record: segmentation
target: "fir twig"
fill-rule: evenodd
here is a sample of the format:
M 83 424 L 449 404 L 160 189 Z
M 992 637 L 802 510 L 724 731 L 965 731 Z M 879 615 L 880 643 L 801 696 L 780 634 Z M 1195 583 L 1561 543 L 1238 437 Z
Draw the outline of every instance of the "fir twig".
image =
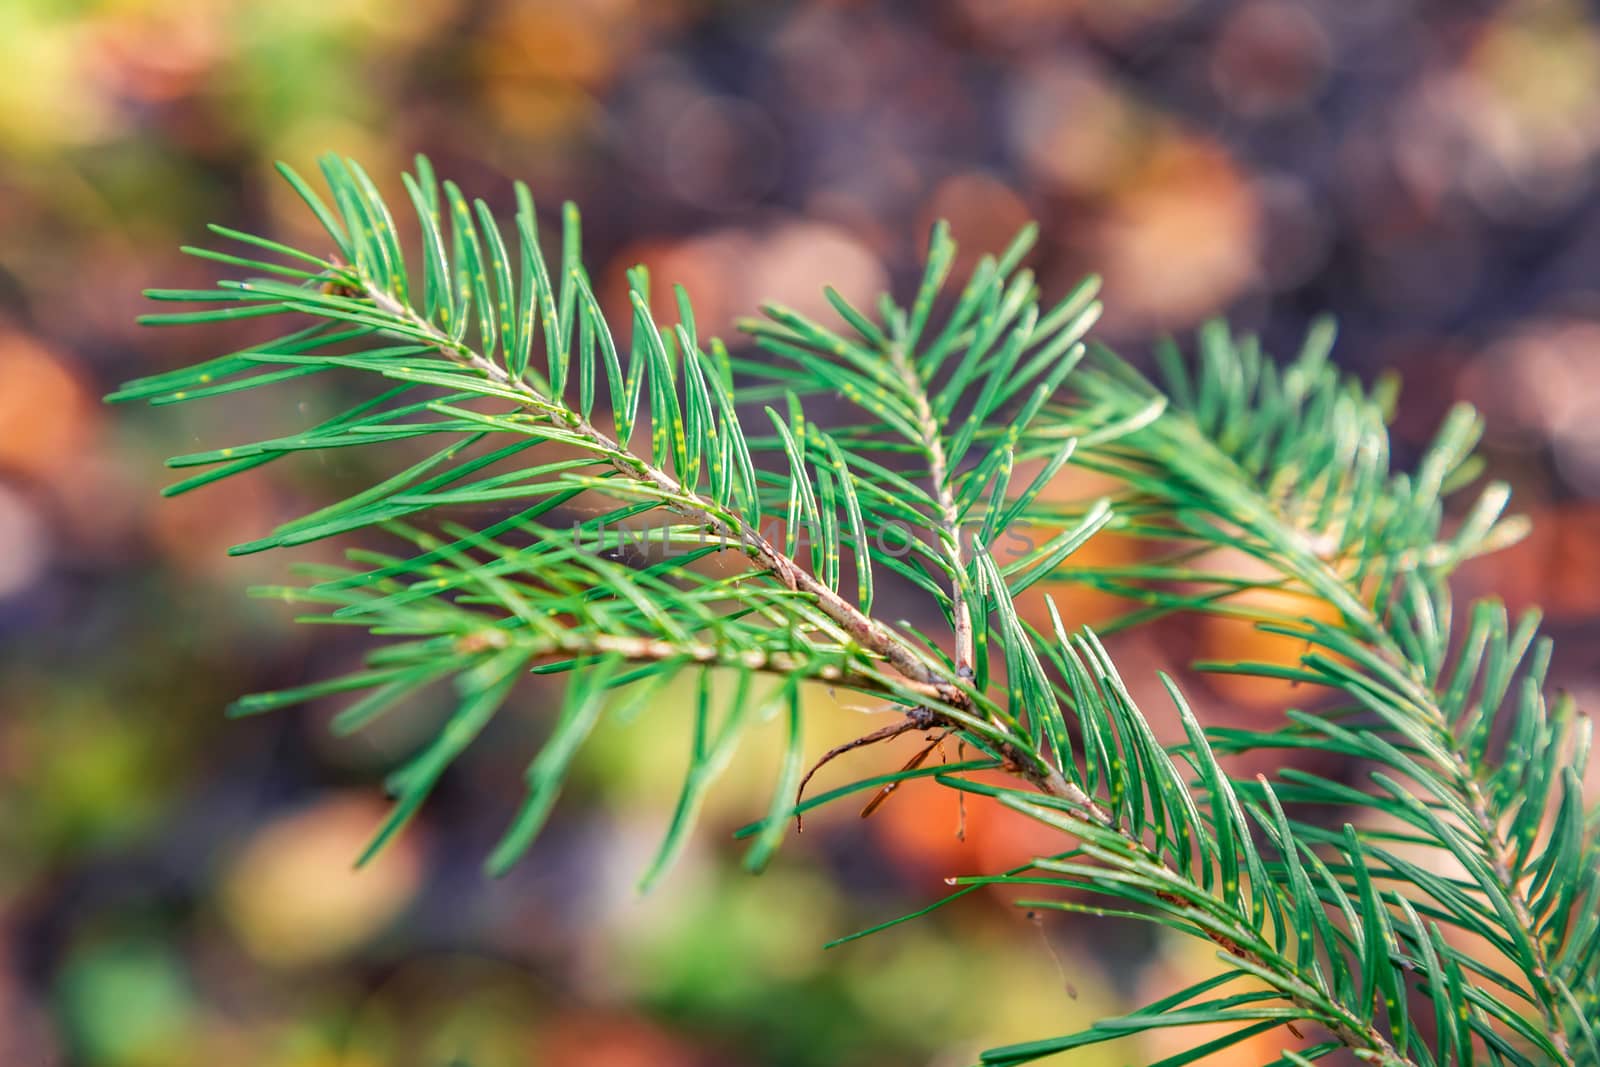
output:
M 1454 414 L 1413 476 L 1391 472 L 1384 424 L 1393 393 L 1345 382 L 1326 360 L 1332 332 L 1319 327 L 1299 359 L 1281 367 L 1217 326 L 1204 331 L 1197 371 L 1166 349 L 1163 389 L 1082 340 L 1099 313 L 1092 279 L 1047 309 L 1024 268 L 1031 228 L 946 297 L 955 244 L 938 225 L 914 301 L 870 317 L 830 290 L 838 330 L 775 306 L 744 327 L 769 358 L 754 360 L 700 340 L 686 295 L 670 328 L 652 314 L 648 273 L 629 274 L 630 341 L 621 347 L 584 271 L 577 209 L 563 207 L 558 269 L 547 264 L 532 196 L 519 185 L 510 241 L 492 211 L 419 163 L 403 184 L 419 225 L 420 268 L 410 267 L 390 209 L 358 164 L 324 160 L 331 205 L 284 167 L 336 249 L 325 256 L 220 227 L 250 254 L 194 253 L 261 276 L 149 295 L 206 306 L 148 320 L 181 325 L 283 315 L 296 327 L 273 341 L 131 383 L 112 398 L 177 404 L 338 372 L 387 379 L 386 390 L 300 433 L 175 458 L 173 466 L 203 468 L 168 490 L 183 493 L 306 450 L 433 446 L 410 466 L 235 550 L 244 553 L 376 529 L 397 552 L 357 544 L 346 568 L 308 567 L 309 586 L 261 592 L 328 608 L 316 621 L 364 627 L 384 639 L 361 671 L 238 702 L 240 713 L 352 693 L 334 728 L 355 731 L 410 695 L 450 679 L 457 707 L 436 737 L 389 779 L 397 804 L 367 854 L 395 834 L 528 674 L 569 674 L 566 701 L 528 769 L 526 798 L 488 864 L 501 873 L 524 853 L 548 817 L 578 749 L 613 702 L 648 702 L 684 672 L 696 680 L 688 769 L 648 883 L 677 855 L 705 793 L 761 707 L 784 710 L 785 752 L 768 817 L 748 828 L 751 867 L 764 865 L 792 816 L 847 793 L 876 790 L 864 814 L 912 777 L 992 798 L 1060 831 L 1068 848 L 1007 873 L 959 882 L 1058 889 L 1036 905 L 1151 921 L 1213 944 L 1223 969 L 1179 994 L 1076 1034 L 990 1051 L 985 1063 L 1015 1064 L 1158 1027 L 1228 1023 L 1228 1033 L 1164 1063 L 1173 1067 L 1283 1026 L 1282 1063 L 1308 1063 L 1341 1048 L 1390 1067 L 1452 1063 L 1595 1064 L 1600 978 L 1600 817 L 1582 805 L 1589 723 L 1542 692 L 1549 649 L 1493 605 L 1476 606 L 1463 640 L 1452 641 L 1448 572 L 1516 535 L 1493 485 L 1447 537 L 1441 500 L 1474 476 L 1475 416 Z M 1161 746 L 1095 633 L 1069 627 L 1048 597 L 1048 634 L 1022 619 L 1015 598 L 1035 583 L 1064 577 L 1137 600 L 1121 629 L 1179 611 L 1246 619 L 1306 643 L 1300 663 L 1212 663 L 1211 669 L 1311 682 L 1341 695 L 1337 707 L 1288 711 L 1284 729 L 1205 731 L 1168 680 L 1188 740 Z M 806 800 L 800 686 L 813 680 L 867 694 L 900 718 L 826 754 L 812 767 L 913 729 L 935 734 L 906 766 Z M 1320 747 L 1367 762 L 1373 773 L 1357 786 L 1286 768 L 1276 779 L 1231 779 L 1217 753 Z M 875 571 L 902 577 L 947 619 L 942 640 L 885 621 L 876 605 Z M 1113 567 L 1076 566 L 1072 553 L 1107 525 L 1154 545 L 1150 559 Z M 1042 493 L 1070 462 L 1114 476 L 1123 487 L 1108 499 L 1044 506 Z M 660 529 L 666 556 L 628 567 L 604 548 L 604 534 L 633 521 Z M 1404 830 L 1332 829 L 1305 816 L 1312 806 L 1371 809 Z M 1016 522 L 1062 528 L 1003 565 L 990 548 Z M 1397 854 L 1395 840 L 1438 847 L 1466 874 L 1443 878 Z M 949 735 L 980 755 L 943 768 L 922 765 Z M 858 415 L 813 422 L 807 399 L 840 395 Z M 451 519 L 460 504 L 504 509 L 496 521 L 471 527 Z M 600 503 L 564 537 L 551 520 L 579 501 Z M 1235 574 L 1208 556 L 1240 551 L 1268 573 Z M 719 577 L 695 563 L 730 550 L 748 565 Z M 735 403 L 772 401 L 750 434 Z M 1480 937 L 1499 958 L 1474 956 L 1446 931 Z M 968 776 L 998 766 L 1015 780 L 1002 786 Z M 1020 462 L 1042 465 L 1026 487 L 1011 484 Z M 735 682 L 724 702 L 711 674 Z M 1297 1022 L 1326 1031 L 1314 1045 Z

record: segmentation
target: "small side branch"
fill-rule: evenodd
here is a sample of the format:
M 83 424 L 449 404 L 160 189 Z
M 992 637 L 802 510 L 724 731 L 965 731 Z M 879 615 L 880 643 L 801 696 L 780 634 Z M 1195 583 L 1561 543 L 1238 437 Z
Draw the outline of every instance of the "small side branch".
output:
M 963 679 L 972 677 L 974 666 L 974 644 L 973 621 L 966 592 L 966 567 L 965 550 L 962 544 L 958 510 L 943 441 L 922 380 L 908 355 L 897 346 L 890 346 L 887 355 L 912 399 L 922 446 L 928 458 L 929 473 L 940 511 L 936 527 L 942 550 L 952 570 L 952 614 L 955 648 L 956 675 Z
M 905 733 L 934 728 L 940 724 L 942 718 L 928 708 L 920 706 L 906 709 L 903 719 L 833 748 L 822 755 L 805 774 L 796 790 L 796 806 L 802 800 L 809 781 L 826 765 L 835 759 L 851 751 L 895 738 Z M 796 832 L 803 832 L 803 816 L 796 811 Z

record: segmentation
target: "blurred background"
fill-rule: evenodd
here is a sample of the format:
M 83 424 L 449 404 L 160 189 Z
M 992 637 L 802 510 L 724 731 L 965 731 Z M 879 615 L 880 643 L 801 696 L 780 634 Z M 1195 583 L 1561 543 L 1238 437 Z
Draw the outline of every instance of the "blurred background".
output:
M 1537 532 L 1518 548 L 1472 566 L 1463 585 L 1545 607 L 1558 643 L 1554 680 L 1592 708 L 1600 677 L 1594 634 L 1600 610 L 1600 17 L 1578 0 L 1116 0 L 908 0 L 898 3 L 701 0 L 7 0 L 0 4 L 0 1063 L 262 1067 L 537 1064 L 674 1067 L 966 1065 L 981 1046 L 1059 1034 L 1210 973 L 1210 952 L 1131 925 L 1034 916 L 978 894 L 920 923 L 824 953 L 824 941 L 936 899 L 949 875 L 994 871 L 1043 846 L 1036 830 L 974 806 L 961 842 L 952 801 L 910 785 L 866 823 L 851 809 L 816 819 L 762 878 L 741 875 L 727 832 L 764 811 L 773 763 L 759 745 L 729 771 L 686 860 L 648 897 L 634 890 L 675 792 L 687 735 L 671 706 L 605 729 L 587 752 L 548 836 L 510 878 L 488 883 L 477 867 L 514 805 L 519 775 L 554 696 L 531 686 L 506 713 L 501 740 L 470 751 L 405 838 L 360 875 L 349 867 L 382 812 L 379 778 L 432 721 L 415 715 L 348 742 L 326 737 L 327 708 L 225 723 L 221 708 L 239 693 L 320 677 L 356 661 L 362 645 L 291 625 L 280 608 L 243 598 L 247 583 L 283 579 L 286 559 L 222 553 L 379 468 L 292 462 L 163 502 L 163 457 L 281 431 L 269 394 L 154 413 L 100 406 L 117 382 L 224 351 L 228 329 L 137 330 L 141 287 L 206 285 L 210 269 L 177 253 L 212 221 L 316 245 L 310 220 L 269 167 L 331 149 L 360 158 L 385 189 L 418 149 L 473 194 L 506 204 L 511 177 L 526 178 L 544 206 L 572 197 L 584 207 L 590 267 L 609 293 L 635 261 L 691 290 L 703 330 L 726 332 L 763 297 L 815 310 L 826 282 L 858 301 L 912 285 L 929 222 L 949 217 L 968 265 L 1034 217 L 1043 237 L 1031 260 L 1050 298 L 1093 269 L 1106 277 L 1102 337 L 1133 355 L 1219 311 L 1289 354 L 1315 312 L 1333 310 L 1343 325 L 1337 357 L 1363 377 L 1391 367 L 1404 375 L 1398 451 L 1413 456 L 1449 404 L 1467 398 L 1487 412 L 1491 469 L 1512 480 Z M 1149 693 L 1152 671 L 1261 639 L 1237 629 L 1195 625 L 1119 647 L 1123 669 Z M 1272 721 L 1289 695 L 1261 684 L 1191 679 L 1203 719 Z M 813 750 L 861 732 L 866 719 L 824 696 L 814 701 Z M 1089 1066 L 1157 1060 L 1186 1039 L 1159 1035 L 1070 1059 Z M 898 765 L 914 747 L 855 754 L 825 782 Z M 1269 1059 L 1270 1040 L 1216 1062 Z M 1071 609 L 1088 621 L 1107 607 L 1078 596 Z

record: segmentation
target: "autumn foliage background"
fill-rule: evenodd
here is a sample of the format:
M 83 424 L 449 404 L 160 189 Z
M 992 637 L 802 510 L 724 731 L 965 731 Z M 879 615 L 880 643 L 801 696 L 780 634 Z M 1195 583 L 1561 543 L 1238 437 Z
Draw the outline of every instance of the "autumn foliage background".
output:
M 383 185 L 420 149 L 472 193 L 502 205 L 518 176 L 545 202 L 578 200 L 601 298 L 618 298 L 624 269 L 639 260 L 690 289 L 703 332 L 723 332 L 764 298 L 819 314 L 823 283 L 859 303 L 910 282 L 930 221 L 947 216 L 966 257 L 997 248 L 1030 217 L 1044 232 L 1032 262 L 1050 296 L 1091 270 L 1106 277 L 1103 339 L 1132 355 L 1221 311 L 1283 353 L 1324 308 L 1341 319 L 1340 361 L 1360 375 L 1402 374 L 1397 440 L 1416 448 L 1455 399 L 1487 412 L 1489 461 L 1535 521 L 1531 540 L 1468 569 L 1469 590 L 1545 607 L 1559 641 L 1552 679 L 1592 711 L 1600 680 L 1600 191 L 1600 20 L 1576 0 L 1479 3 L 1371 0 L 943 0 L 921 3 L 746 3 L 705 0 L 348 0 L 11 0 L 0 6 L 0 1063 L 313 1067 L 424 1064 L 716 1067 L 966 1063 L 981 1046 L 1074 1029 L 1203 974 L 1207 952 L 1126 924 L 1034 918 L 979 896 L 927 922 L 824 954 L 824 940 L 934 899 L 947 875 L 995 870 L 1033 853 L 1040 830 L 974 804 L 959 841 L 953 799 L 909 785 L 866 823 L 844 809 L 816 818 L 763 878 L 739 874 L 726 832 L 762 810 L 772 767 L 757 753 L 733 766 L 688 859 L 647 899 L 633 890 L 677 786 L 684 717 L 669 705 L 596 739 L 547 837 L 509 879 L 484 882 L 477 866 L 499 830 L 551 693 L 526 689 L 497 742 L 471 750 L 414 829 L 363 874 L 348 869 L 381 811 L 378 771 L 425 735 L 427 715 L 403 716 L 358 740 L 330 740 L 324 711 L 226 723 L 219 712 L 238 693 L 329 675 L 361 650 L 240 596 L 246 583 L 282 578 L 283 558 L 227 559 L 224 550 L 374 474 L 357 458 L 285 464 L 172 501 L 159 500 L 162 456 L 274 432 L 286 413 L 252 401 L 157 413 L 103 409 L 98 398 L 119 380 L 213 355 L 239 336 L 135 329 L 141 287 L 204 285 L 207 267 L 177 253 L 212 221 L 313 242 L 312 222 L 269 166 L 331 149 L 359 157 Z M 1201 658 L 1294 654 L 1239 626 L 1208 619 L 1146 633 L 1115 650 L 1130 681 Z M 1188 684 L 1202 721 L 1270 723 L 1296 692 L 1223 677 Z M 818 697 L 815 747 L 862 732 L 856 711 Z M 1088 1067 L 1168 1055 L 1159 1031 L 1138 1047 L 1075 1054 Z M 1082 622 L 1115 606 L 1056 588 Z M 914 750 L 908 748 L 851 757 L 886 770 Z M 1132 549 L 1103 537 L 1084 551 L 1111 560 Z

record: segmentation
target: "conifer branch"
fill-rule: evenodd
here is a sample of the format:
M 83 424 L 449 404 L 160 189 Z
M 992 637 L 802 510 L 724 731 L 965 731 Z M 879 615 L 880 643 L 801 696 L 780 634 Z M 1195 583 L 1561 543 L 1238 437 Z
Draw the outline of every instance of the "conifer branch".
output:
M 622 477 L 631 479 L 657 491 L 673 510 L 689 518 L 726 544 L 735 545 L 791 589 L 806 593 L 865 650 L 888 661 L 915 687 L 936 699 L 965 708 L 970 702 L 951 679 L 941 677 L 931 664 L 905 640 L 809 574 L 797 561 L 774 547 L 757 529 L 685 485 L 671 473 L 627 451 L 585 417 L 540 394 L 525 381 L 446 334 L 367 278 L 360 281 L 365 296 L 378 310 L 408 324 L 440 354 L 459 363 L 514 394 L 531 417 L 559 422 L 607 459 Z M 696 655 L 697 662 L 708 662 L 716 657 Z
M 1232 598 L 1251 589 L 1303 588 L 1312 601 L 1334 605 L 1351 641 L 1326 624 L 1288 616 L 1262 624 L 1266 629 L 1307 638 L 1313 648 L 1298 671 L 1274 663 L 1214 663 L 1213 670 L 1314 682 L 1344 692 L 1378 715 L 1373 725 L 1393 731 L 1399 748 L 1356 742 L 1352 748 L 1409 781 L 1365 794 L 1296 774 L 1292 779 L 1305 803 L 1370 803 L 1393 814 L 1399 796 L 1403 821 L 1440 836 L 1435 847 L 1475 850 L 1482 874 L 1468 884 L 1505 935 L 1499 951 L 1524 964 L 1519 971 L 1549 1037 L 1551 1061 L 1565 1065 L 1600 1060 L 1600 1047 L 1583 1001 L 1595 982 L 1595 954 L 1578 967 L 1579 990 L 1552 964 L 1548 910 L 1532 898 L 1545 879 L 1530 879 L 1528 849 L 1541 834 L 1560 834 L 1550 821 L 1576 817 L 1545 808 L 1562 775 L 1549 775 L 1533 797 L 1503 784 L 1530 760 L 1514 746 L 1541 736 L 1545 760 L 1571 759 L 1580 771 L 1587 757 L 1587 729 L 1571 751 L 1543 725 L 1543 699 L 1526 689 L 1504 765 L 1489 763 L 1487 742 L 1513 667 L 1533 639 L 1532 621 L 1507 645 L 1502 612 L 1482 604 L 1446 692 L 1443 688 L 1450 609 L 1444 580 L 1457 562 L 1515 539 L 1521 523 L 1499 518 L 1508 494 L 1502 485 L 1489 485 L 1451 540 L 1440 539 L 1439 495 L 1468 470 L 1477 419 L 1466 409 L 1455 410 L 1415 480 L 1399 476 L 1385 488 L 1387 440 L 1380 436 L 1388 397 L 1368 399 L 1322 363 L 1332 333 L 1321 327 L 1280 381 L 1237 374 L 1251 363 L 1218 327 L 1210 329 L 1193 390 L 1170 355 L 1166 367 L 1178 397 L 1210 394 L 1211 427 L 1198 409 L 1181 405 L 1091 462 L 1124 476 L 1141 503 L 1180 517 L 1180 529 L 1151 534 L 1164 540 L 1211 537 L 1204 527 L 1216 524 L 1273 574 L 1252 583 L 1214 582 L 1215 595 L 1173 592 L 1196 577 L 1176 563 L 1143 568 L 1136 585 L 1102 571 L 1074 576 L 1175 611 L 1226 613 Z M 1366 425 L 1366 455 L 1333 456 L 1308 494 L 1303 483 L 1290 492 L 1262 491 L 1257 475 L 1242 465 L 1274 434 L 1280 456 L 1294 447 L 1295 415 L 1284 415 L 1284 402 Z M 1331 738 L 1354 740 L 1349 727 L 1297 713 L 1295 743 L 1318 748 Z M 1143 391 L 1132 372 L 1104 353 L 1108 368 L 1098 385 L 1106 394 L 1122 391 L 1130 403 Z M 1565 859 L 1576 879 L 1594 882 L 1597 851 L 1577 838 Z M 1366 513 L 1304 506 L 1342 479 L 1338 501 L 1366 498 Z M 1275 735 L 1235 731 L 1217 736 L 1232 751 L 1286 743 Z M 1439 802 L 1460 815 L 1450 831 L 1419 802 Z M 1431 914 L 1472 930 L 1474 918 L 1446 905 Z M 1475 710 L 1462 706 L 1481 668 L 1484 693 Z M 1526 685 L 1537 687 L 1544 671 L 1542 655 Z M 1521 994 L 1517 982 L 1486 972 L 1510 992 Z M 1480 667 L 1486 649 L 1501 666 Z M 1334 663 L 1329 653 L 1349 658 L 1351 667 Z M 1498 781 L 1500 800 L 1488 795 Z
M 944 293 L 955 246 L 941 223 L 915 300 L 869 317 L 829 290 L 840 329 L 774 306 L 744 328 L 775 359 L 751 360 L 699 339 L 686 295 L 670 329 L 652 314 L 647 272 L 629 273 L 632 338 L 621 352 L 582 267 L 579 215 L 564 208 L 559 269 L 547 266 L 532 197 L 519 185 L 513 235 L 421 160 L 404 184 L 419 224 L 420 270 L 410 269 L 389 209 L 359 165 L 331 158 L 322 164 L 333 205 L 284 168 L 337 250 L 324 256 L 218 227 L 265 259 L 194 251 L 263 276 L 150 296 L 215 306 L 149 318 L 164 325 L 289 315 L 300 327 L 263 344 L 131 383 L 112 398 L 177 404 L 338 372 L 386 378 L 388 390 L 299 433 L 174 458 L 173 466 L 202 469 L 169 489 L 184 493 L 304 451 L 421 442 L 434 450 L 396 473 L 234 550 L 244 553 L 366 531 L 395 552 L 355 543 L 347 567 L 303 567 L 310 584 L 260 594 L 328 609 L 316 621 L 364 627 L 383 639 L 361 671 L 239 701 L 241 714 L 351 693 L 334 729 L 358 730 L 404 698 L 449 679 L 457 706 L 437 736 L 389 779 L 397 804 L 367 854 L 396 834 L 527 674 L 567 674 L 566 700 L 527 771 L 527 795 L 488 864 L 501 873 L 522 856 L 547 819 L 576 754 L 611 702 L 650 701 L 685 671 L 696 680 L 689 759 L 679 800 L 646 884 L 678 854 L 704 794 L 761 708 L 782 709 L 786 748 L 767 817 L 747 828 L 752 868 L 765 864 L 793 816 L 854 791 L 888 792 L 914 776 L 993 799 L 1059 830 L 1070 848 L 1007 873 L 957 881 L 1059 889 L 1036 906 L 1151 921 L 1214 945 L 1223 970 L 1182 992 L 1076 1034 L 989 1051 L 984 1063 L 1018 1064 L 1155 1027 L 1225 1023 L 1230 1029 L 1172 1066 L 1283 1026 L 1296 1043 L 1279 1062 L 1305 1064 L 1342 1048 L 1389 1067 L 1464 1063 L 1594 1065 L 1600 984 L 1600 819 L 1581 802 L 1588 722 L 1541 692 L 1549 648 L 1484 604 L 1453 643 L 1446 577 L 1457 562 L 1512 538 L 1503 487 L 1491 487 L 1449 537 L 1442 532 L 1443 494 L 1473 477 L 1474 417 L 1454 414 L 1413 477 L 1390 472 L 1384 418 L 1393 396 L 1346 383 L 1327 363 L 1327 330 L 1283 368 L 1211 327 L 1194 377 L 1169 350 L 1165 389 L 1081 341 L 1099 313 L 1092 278 L 1047 310 L 1023 261 L 1033 230 L 979 265 L 953 300 Z M 1067 576 L 1142 604 L 1116 627 L 1182 611 L 1251 619 L 1310 648 L 1298 664 L 1222 663 L 1209 668 L 1319 684 L 1345 703 L 1314 714 L 1291 709 L 1285 730 L 1204 730 L 1169 680 L 1187 742 L 1161 746 L 1095 633 L 1069 627 L 1048 597 L 1049 633 L 1022 619 L 1015 598 L 1039 581 Z M 804 800 L 802 687 L 809 680 L 868 694 L 901 718 L 823 756 L 822 762 L 912 729 L 954 733 L 979 756 L 944 768 L 910 765 Z M 1275 780 L 1230 778 L 1217 754 L 1294 747 L 1331 750 L 1374 768 L 1360 787 L 1285 768 Z M 876 573 L 891 572 L 928 597 L 950 626 L 942 640 L 887 623 L 874 607 Z M 1041 493 L 1069 462 L 1114 475 L 1124 488 L 1108 500 L 1044 506 Z M 1075 566 L 1072 553 L 1108 525 L 1157 546 L 1152 559 L 1118 567 Z M 667 555 L 629 567 L 602 547 L 605 532 L 638 520 L 661 528 Z M 1367 808 L 1400 823 L 1400 832 L 1332 828 L 1302 817 L 1312 806 Z M 1034 519 L 1061 532 L 1001 565 L 990 548 L 1013 524 Z M 1394 841 L 1424 842 L 1455 857 L 1466 874 L 1442 878 L 1398 855 Z M 822 426 L 808 418 L 806 399 L 839 395 L 857 413 Z M 748 434 L 734 401 L 767 401 L 771 435 Z M 731 576 L 702 573 L 697 560 L 732 550 L 749 563 Z M 1478 936 L 1501 957 L 1485 961 L 1445 937 L 1447 927 Z M 564 536 L 553 520 L 577 501 L 605 501 Z M 1242 551 L 1269 573 L 1235 574 L 1208 554 Z M 463 526 L 451 510 L 465 504 L 496 510 L 494 522 Z M 1320 1026 L 1332 1038 L 1307 1046 L 1296 1021 Z M 1042 463 L 1028 486 L 1011 485 L 1022 461 Z M 1010 785 L 969 777 L 999 767 Z M 1212 994 L 1246 979 L 1265 987 Z M 711 676 L 734 683 L 725 702 Z

